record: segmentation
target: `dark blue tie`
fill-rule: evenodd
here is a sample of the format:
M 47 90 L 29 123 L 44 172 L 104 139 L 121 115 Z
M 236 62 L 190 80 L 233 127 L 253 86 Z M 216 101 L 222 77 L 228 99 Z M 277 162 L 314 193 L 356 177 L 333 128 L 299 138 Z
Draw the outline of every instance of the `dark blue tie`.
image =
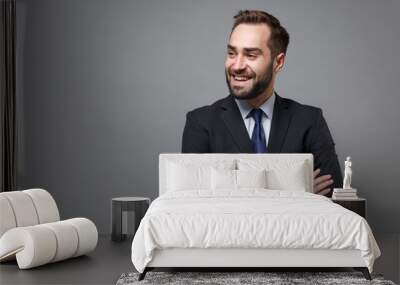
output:
M 264 113 L 262 110 L 257 108 L 258 109 L 254 109 L 247 115 L 253 117 L 255 124 L 253 131 L 251 140 L 252 142 L 252 146 L 255 153 L 265 153 L 267 152 L 265 135 L 262 123 L 262 117 Z

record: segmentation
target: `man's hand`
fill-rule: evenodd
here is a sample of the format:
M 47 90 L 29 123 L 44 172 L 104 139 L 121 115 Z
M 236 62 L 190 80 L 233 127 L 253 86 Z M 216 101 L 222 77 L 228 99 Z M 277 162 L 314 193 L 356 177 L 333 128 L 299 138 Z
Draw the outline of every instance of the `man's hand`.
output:
M 324 195 L 328 194 L 330 191 L 330 185 L 333 184 L 333 180 L 331 179 L 331 175 L 323 175 L 318 177 L 319 173 L 320 175 L 320 170 L 319 168 L 314 171 L 314 192 L 315 194 Z

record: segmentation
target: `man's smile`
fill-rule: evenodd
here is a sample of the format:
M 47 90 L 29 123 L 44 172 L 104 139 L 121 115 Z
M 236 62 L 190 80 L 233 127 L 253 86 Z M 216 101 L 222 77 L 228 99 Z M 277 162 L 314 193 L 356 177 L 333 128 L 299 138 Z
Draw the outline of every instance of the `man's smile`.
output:
M 242 86 L 246 85 L 252 80 L 252 76 L 242 75 L 235 75 L 231 74 L 231 84 L 234 86 Z

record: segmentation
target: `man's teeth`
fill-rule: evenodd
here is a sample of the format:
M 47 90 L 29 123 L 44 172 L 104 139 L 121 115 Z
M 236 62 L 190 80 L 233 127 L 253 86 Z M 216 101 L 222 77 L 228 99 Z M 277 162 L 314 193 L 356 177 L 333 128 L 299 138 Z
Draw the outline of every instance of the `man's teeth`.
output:
M 238 76 L 234 76 L 234 79 L 238 81 L 245 81 L 249 79 L 250 79 L 250 77 Z

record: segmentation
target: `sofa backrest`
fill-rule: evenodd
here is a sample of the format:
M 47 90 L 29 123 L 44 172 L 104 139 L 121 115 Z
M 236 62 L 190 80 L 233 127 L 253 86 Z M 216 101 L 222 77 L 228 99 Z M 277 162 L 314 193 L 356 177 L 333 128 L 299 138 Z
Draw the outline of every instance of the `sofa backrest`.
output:
M 43 189 L 27 189 L 29 190 L 20 191 L 0 192 L 0 237 L 7 231 L 12 228 L 19 227 L 29 226 L 46 223 L 58 221 L 60 220 L 59 212 L 56 203 L 50 193 Z
M 170 162 L 199 165 L 210 165 L 216 162 L 222 162 L 228 166 L 231 162 L 234 166 L 234 169 L 239 169 L 245 167 L 249 169 L 258 165 L 262 165 L 268 169 L 280 172 L 282 179 L 289 180 L 296 179 L 290 171 L 287 171 L 293 166 L 302 164 L 304 167 L 304 189 L 308 192 L 313 192 L 313 154 L 231 154 L 211 153 L 203 154 L 163 153 L 159 155 L 159 196 L 167 191 L 168 169 Z

